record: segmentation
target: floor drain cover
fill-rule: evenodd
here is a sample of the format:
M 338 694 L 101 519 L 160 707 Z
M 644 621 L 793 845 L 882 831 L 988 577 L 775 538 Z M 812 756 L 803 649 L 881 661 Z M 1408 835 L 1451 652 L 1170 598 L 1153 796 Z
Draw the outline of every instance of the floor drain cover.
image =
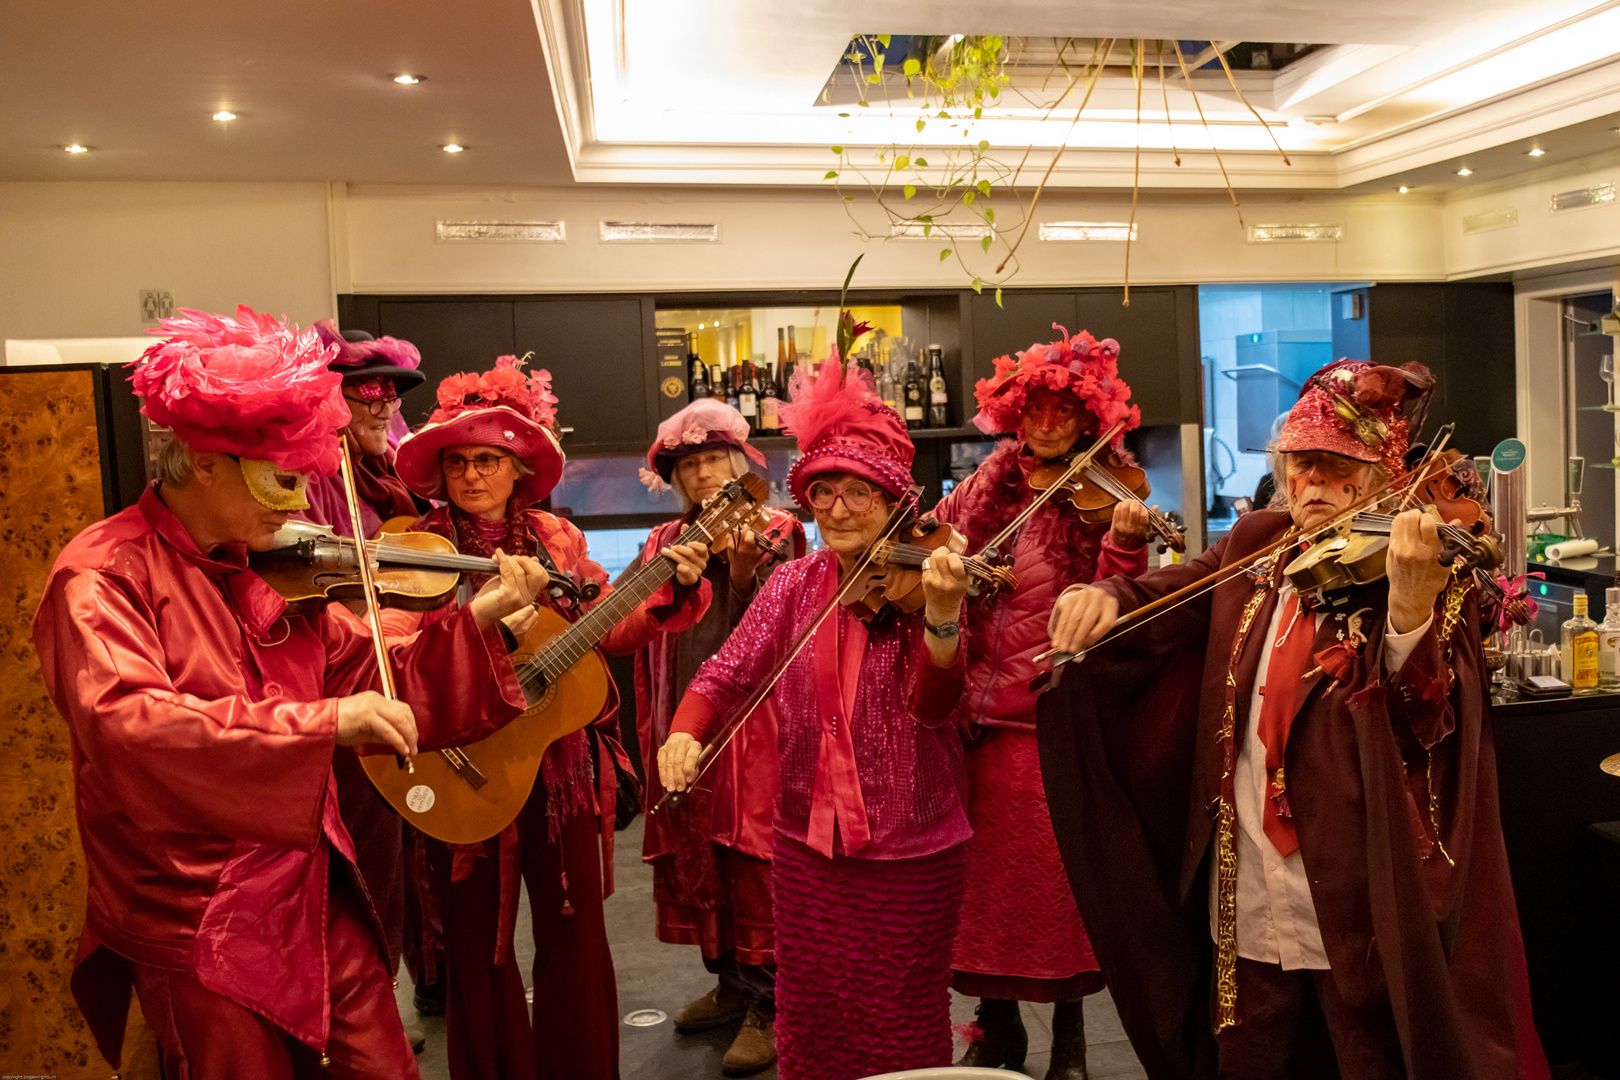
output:
M 624 1023 L 631 1026 L 644 1027 L 655 1026 L 664 1022 L 668 1017 L 664 1011 L 657 1009 L 639 1009 L 626 1014 L 624 1018 Z

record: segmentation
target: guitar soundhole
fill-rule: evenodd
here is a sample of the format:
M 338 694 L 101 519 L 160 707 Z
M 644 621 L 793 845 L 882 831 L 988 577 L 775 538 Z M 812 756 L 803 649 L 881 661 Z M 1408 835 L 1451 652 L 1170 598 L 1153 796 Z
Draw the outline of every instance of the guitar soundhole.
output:
M 532 700 L 524 711 L 524 716 L 544 710 L 552 703 L 557 691 L 557 683 L 548 681 L 539 692 L 539 697 Z M 511 658 L 514 668 L 522 670 L 532 658 L 532 654 L 512 654 Z

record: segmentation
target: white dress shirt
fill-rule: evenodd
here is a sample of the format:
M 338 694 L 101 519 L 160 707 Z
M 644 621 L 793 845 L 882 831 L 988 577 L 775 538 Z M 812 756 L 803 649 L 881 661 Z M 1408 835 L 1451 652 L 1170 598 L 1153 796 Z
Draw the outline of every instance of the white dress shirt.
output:
M 1246 731 L 1234 774 L 1237 825 L 1235 841 L 1237 860 L 1236 916 L 1238 956 L 1279 965 L 1285 970 L 1329 968 L 1300 850 L 1284 858 L 1263 831 L 1267 791 L 1266 748 L 1258 733 L 1258 723 L 1273 644 L 1293 586 L 1283 583 L 1264 639 L 1266 646 L 1261 657 L 1248 706 Z M 1432 618 L 1408 634 L 1395 634 L 1391 625 L 1385 628 L 1383 660 L 1386 673 L 1398 672 L 1432 622 Z M 1210 873 L 1210 920 L 1212 937 L 1218 933 L 1218 877 Z M 1318 611 L 1310 628 L 1313 636 L 1328 612 Z M 1295 632 L 1307 626 L 1301 621 Z

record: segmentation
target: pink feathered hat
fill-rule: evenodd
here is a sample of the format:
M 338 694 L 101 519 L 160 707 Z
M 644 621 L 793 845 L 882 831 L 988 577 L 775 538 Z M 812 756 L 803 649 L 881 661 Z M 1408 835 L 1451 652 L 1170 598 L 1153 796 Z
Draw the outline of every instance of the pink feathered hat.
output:
M 166 341 L 149 347 L 133 365 L 132 388 L 143 400 L 141 412 L 194 450 L 271 461 L 282 470 L 327 476 L 337 472 L 341 455 L 336 432 L 349 422 L 349 412 L 340 394 L 341 376 L 326 370 L 335 353 L 313 330 L 299 331 L 295 326 L 239 305 L 234 318 L 186 309 L 148 333 L 169 335 Z
M 394 392 L 401 394 L 424 382 L 427 376 L 419 370 L 421 359 L 419 350 L 410 342 L 387 336 L 375 338 L 367 332 L 358 330 L 340 331 L 333 319 L 323 319 L 313 325 L 323 342 L 339 350 L 329 365 L 342 376 L 346 387 L 386 377 L 394 381 Z
M 640 471 L 642 482 L 650 488 L 660 490 L 669 482 L 678 459 L 701 450 L 728 447 L 741 451 L 763 471 L 767 461 L 760 451 L 748 444 L 749 424 L 736 408 L 713 398 L 700 398 L 660 423 L 655 439 L 647 452 L 647 468 Z
M 1018 432 L 1022 413 L 1030 388 L 1041 387 L 1076 394 L 1105 430 L 1121 419 L 1127 422 L 1122 434 L 1141 425 L 1139 407 L 1128 404 L 1132 389 L 1118 374 L 1119 343 L 1109 337 L 1099 341 L 1083 330 L 1071 337 L 1063 326 L 1053 323 L 1053 328 L 1063 332 L 1063 339 L 1046 344 L 1037 343 L 1018 353 L 1016 361 L 1009 355 L 995 359 L 995 375 L 977 382 L 974 393 L 980 410 L 972 422 L 987 435 Z
M 566 458 L 552 430 L 556 422 L 556 398 L 551 392 L 551 374 L 542 368 L 526 378 L 520 370 L 525 361 L 513 356 L 501 356 L 492 370 L 484 373 L 461 373 L 447 377 L 436 390 L 439 406 L 425 424 L 406 437 L 398 445 L 395 465 L 398 475 L 411 491 L 424 498 L 445 498 L 440 452 L 451 445 L 478 444 L 511 451 L 532 470 L 532 475 L 518 479 L 512 498 L 529 506 L 547 497 L 560 479 Z
M 1359 461 L 1382 464 L 1391 477 L 1401 476 L 1412 426 L 1420 424 L 1435 382 L 1430 370 L 1414 362 L 1395 368 L 1358 360 L 1341 359 L 1324 367 L 1310 377 L 1284 422 L 1275 448 L 1280 452 L 1326 451 Z
M 796 370 L 790 380 L 791 403 L 780 408 L 783 427 L 796 438 L 801 456 L 788 473 L 789 490 L 802 507 L 810 508 L 805 492 L 811 477 L 822 472 L 847 471 L 868 479 L 897 499 L 914 483 L 910 471 L 916 450 L 899 415 L 876 396 L 865 373 L 857 369 L 845 374 L 836 351 L 821 364 L 819 374 L 813 379 Z

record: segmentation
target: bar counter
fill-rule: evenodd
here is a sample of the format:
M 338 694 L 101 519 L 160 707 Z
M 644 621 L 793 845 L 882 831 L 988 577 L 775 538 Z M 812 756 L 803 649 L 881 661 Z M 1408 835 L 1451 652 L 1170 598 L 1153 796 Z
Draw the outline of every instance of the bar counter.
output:
M 1550 1060 L 1556 1064 L 1584 1062 L 1599 1075 L 1620 1076 L 1620 925 L 1620 778 L 1601 771 L 1600 761 L 1620 751 L 1620 694 L 1534 699 L 1499 696 L 1492 703 L 1503 831 L 1526 950 L 1535 1020 Z

